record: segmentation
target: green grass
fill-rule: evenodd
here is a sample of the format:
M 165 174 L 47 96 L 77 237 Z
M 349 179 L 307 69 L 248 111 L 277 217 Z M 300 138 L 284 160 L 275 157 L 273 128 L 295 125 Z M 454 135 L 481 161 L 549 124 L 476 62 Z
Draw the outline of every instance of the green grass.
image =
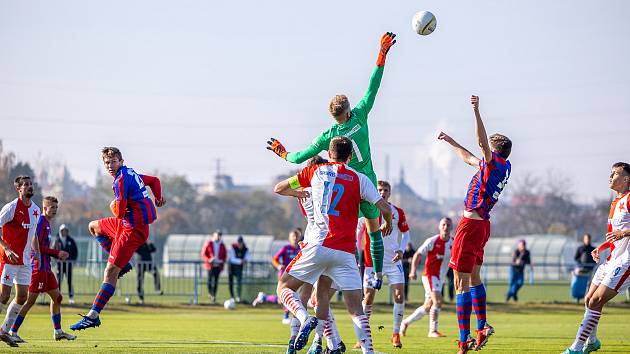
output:
M 101 318 L 103 322 L 101 327 L 78 332 L 78 339 L 73 342 L 56 342 L 52 340 L 52 327 L 46 306 L 36 306 L 26 319 L 19 333 L 28 343 L 21 345 L 18 352 L 85 353 L 171 352 L 250 353 L 283 353 L 288 338 L 288 326 L 281 324 L 281 312 L 277 305 L 268 305 L 257 309 L 243 304 L 233 311 L 228 311 L 219 306 L 162 305 L 158 306 L 127 306 L 114 304 L 105 309 Z M 572 342 L 583 313 L 583 306 L 575 304 L 508 304 L 497 303 L 489 305 L 488 318 L 497 331 L 483 353 L 559 353 Z M 391 353 L 453 353 L 457 350 L 454 341 L 458 335 L 453 305 L 447 305 L 440 317 L 440 330 L 449 337 L 429 340 L 426 336 L 428 326 L 426 318 L 413 324 L 403 342 L 403 350 L 394 350 L 389 344 L 391 332 L 391 306 L 379 305 L 376 310 L 371 321 L 376 351 Z M 630 331 L 630 309 L 627 305 L 615 304 L 605 310 L 598 332 L 604 346 L 598 353 L 626 353 L 630 351 L 630 339 L 627 335 Z M 338 303 L 334 306 L 342 338 L 351 347 L 355 341 L 355 336 L 348 316 Z M 63 327 L 68 328 L 70 324 L 79 319 L 75 314 L 88 305 L 77 307 L 64 306 L 63 311 Z M 410 313 L 418 303 L 407 306 L 406 314 Z M 0 351 L 16 351 L 6 347 L 0 347 Z

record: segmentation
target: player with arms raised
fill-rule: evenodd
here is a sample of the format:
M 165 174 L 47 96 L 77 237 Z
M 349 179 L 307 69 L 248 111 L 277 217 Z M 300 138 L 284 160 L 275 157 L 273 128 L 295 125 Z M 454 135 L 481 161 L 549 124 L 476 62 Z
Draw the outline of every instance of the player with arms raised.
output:
M 56 341 L 63 340 L 75 340 L 75 336 L 64 332 L 61 327 L 61 307 L 62 297 L 56 277 L 51 268 L 51 257 L 57 258 L 63 261 L 69 256 L 68 252 L 50 248 L 51 231 L 51 227 L 50 223 L 57 213 L 58 207 L 58 199 L 52 196 L 46 196 L 43 200 L 43 212 L 38 221 L 36 231 L 37 242 L 39 243 L 40 257 L 36 258 L 35 252 L 32 252 L 31 257 L 32 268 L 33 272 L 28 294 L 28 299 L 11 325 L 10 335 L 15 342 L 20 343 L 24 343 L 23 339 L 19 337 L 18 331 L 31 307 L 34 305 L 38 297 L 42 293 L 47 293 L 50 297 L 51 301 L 50 305 L 51 315 L 54 330 L 53 337 Z
M 610 248 L 611 252 L 606 262 L 599 266 L 593 278 L 591 286 L 585 298 L 585 304 L 586 308 L 582 322 L 577 332 L 575 340 L 570 347 L 565 350 L 563 354 L 593 353 L 601 348 L 601 344 L 596 335 L 598 325 L 604 305 L 614 298 L 619 293 L 624 293 L 630 286 L 630 164 L 623 162 L 613 164 L 609 182 L 609 187 L 617 194 L 612 202 L 608 219 L 608 232 L 606 236 L 606 242 L 592 252 L 594 259 L 599 261 L 601 251 Z
M 104 272 L 104 280 L 100 290 L 96 296 L 89 313 L 78 322 L 69 328 L 73 330 L 80 330 L 101 325 L 99 315 L 115 291 L 117 280 L 122 269 L 128 266 L 130 260 L 136 250 L 145 243 L 149 235 L 149 225 L 158 218 L 155 206 L 162 207 L 166 201 L 162 198 L 159 179 L 151 176 L 141 176 L 132 169 L 124 165 L 124 161 L 120 150 L 114 147 L 104 147 L 101 152 L 104 165 L 110 175 L 114 178 L 112 186 L 116 199 L 109 205 L 114 216 L 90 222 L 89 227 L 90 232 L 109 255 L 107 265 Z M 151 185 L 155 198 L 155 205 L 150 198 L 145 185 Z
M 361 278 L 355 256 L 356 232 L 360 202 L 364 200 L 374 203 L 383 214 L 384 222 L 380 230 L 387 236 L 391 231 L 391 209 L 378 193 L 373 183 L 364 175 L 346 166 L 352 156 L 352 141 L 345 137 L 335 137 L 330 142 L 329 157 L 334 162 L 305 168 L 299 174 L 277 184 L 274 191 L 281 195 L 303 198 L 308 198 L 310 193 L 296 189 L 310 187 L 313 204 L 316 230 L 308 236 L 309 241 L 288 267 L 279 282 L 277 292 L 282 302 L 301 321 L 301 327 L 294 346 L 295 350 L 301 350 L 307 342 L 311 331 L 317 326 L 326 326 L 328 316 L 327 305 L 331 280 L 337 284 L 342 292 L 353 321 L 357 325 L 355 329 L 364 353 L 373 353 L 370 326 L 361 306 L 362 292 Z M 304 283 L 314 284 L 318 279 L 317 301 L 319 305 L 316 310 L 317 318 L 310 317 L 295 291 Z M 338 348 L 334 353 L 341 352 Z
M 329 111 L 336 122 L 333 126 L 318 136 L 311 145 L 302 151 L 288 152 L 278 139 L 271 138 L 267 148 L 282 158 L 290 162 L 299 164 L 327 149 L 332 139 L 338 136 L 345 136 L 351 140 L 353 150 L 352 159 L 348 165 L 355 170 L 367 176 L 375 187 L 377 182 L 372 163 L 368 125 L 368 115 L 373 106 L 383 74 L 387 54 L 390 48 L 396 43 L 395 34 L 388 32 L 382 36 L 380 49 L 375 69 L 372 74 L 368 88 L 364 96 L 354 108 L 350 110 L 350 104 L 346 95 L 336 95 L 329 104 Z M 377 278 L 380 279 L 383 265 L 383 246 L 382 235 L 379 229 L 379 210 L 373 205 L 363 200 L 360 208 L 361 214 L 369 220 L 367 225 L 371 243 L 371 251 Z
M 472 348 L 479 350 L 486 344 L 489 336 L 494 332 L 493 328 L 486 323 L 486 292 L 480 276 L 480 270 L 483 263 L 484 247 L 490 235 L 490 211 L 498 200 L 500 194 L 506 185 L 511 172 L 511 164 L 507 159 L 511 153 L 512 142 L 506 136 L 499 134 L 493 134 L 488 138 L 479 110 L 479 100 L 478 96 L 471 96 L 471 102 L 475 116 L 476 138 L 482 153 L 482 159 L 478 158 L 442 131 L 437 138 L 451 144 L 459 157 L 466 163 L 477 169 L 469 185 L 465 201 L 465 209 L 455 233 L 451 259 L 449 266 L 453 269 L 455 278 L 457 313 L 460 333 L 459 348 L 459 354 L 465 353 Z M 473 307 L 477 318 L 477 341 L 470 337 L 470 317 Z

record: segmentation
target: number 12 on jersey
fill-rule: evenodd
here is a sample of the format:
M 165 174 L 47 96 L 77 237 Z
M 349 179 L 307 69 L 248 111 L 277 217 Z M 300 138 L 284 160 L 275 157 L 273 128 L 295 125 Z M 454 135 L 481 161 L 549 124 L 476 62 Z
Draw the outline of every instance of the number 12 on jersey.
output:
M 330 215 L 335 216 L 339 216 L 339 212 L 336 208 L 344 192 L 344 186 L 340 184 L 335 184 L 329 189 L 330 182 L 325 181 L 324 185 L 323 204 L 322 202 L 321 212 Z M 332 192 L 331 201 L 327 208 L 326 202 L 328 201 L 328 196 Z

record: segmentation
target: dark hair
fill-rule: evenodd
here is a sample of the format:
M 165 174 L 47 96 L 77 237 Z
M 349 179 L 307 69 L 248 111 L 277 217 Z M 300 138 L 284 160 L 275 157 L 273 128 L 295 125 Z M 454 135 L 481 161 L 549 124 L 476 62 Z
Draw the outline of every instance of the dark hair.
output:
M 307 161 L 307 166 L 309 167 L 315 165 L 323 164 L 328 162 L 328 160 L 318 155 L 316 155 Z
M 383 180 L 379 180 L 378 182 L 377 180 L 377 185 L 380 187 L 387 187 L 391 192 L 391 186 L 389 182 Z
M 27 179 L 30 180 L 31 178 L 30 176 L 26 175 L 20 175 L 15 178 L 14 183 L 15 188 L 19 188 Z
M 507 159 L 511 153 L 512 143 L 510 139 L 505 136 L 501 134 L 494 134 L 489 137 L 489 141 L 491 149 L 497 152 L 502 158 Z
M 352 153 L 352 142 L 349 138 L 342 136 L 338 136 L 333 138 L 330 142 L 329 148 L 330 156 L 334 161 L 340 162 L 344 162 L 348 160 Z
M 630 164 L 623 162 L 618 162 L 613 164 L 612 168 L 617 168 L 621 167 L 625 172 L 628 175 L 630 175 Z

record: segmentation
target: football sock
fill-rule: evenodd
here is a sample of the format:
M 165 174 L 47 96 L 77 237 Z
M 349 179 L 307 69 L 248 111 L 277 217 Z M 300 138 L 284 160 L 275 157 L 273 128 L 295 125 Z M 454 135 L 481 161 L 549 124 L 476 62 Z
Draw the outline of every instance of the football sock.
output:
M 301 325 L 299 320 L 295 317 L 292 317 L 291 319 L 290 328 L 290 332 L 291 338 L 292 338 L 296 337 L 299 331 Z
M 372 313 L 372 309 L 373 305 L 369 304 L 363 303 L 363 309 L 364 313 L 368 320 L 370 319 Z
M 464 292 L 456 295 L 456 310 L 460 335 L 460 342 L 466 342 L 470 333 L 470 317 L 472 310 L 472 300 L 470 292 Z
M 91 309 L 87 316 L 94 320 L 97 317 L 108 302 L 115 292 L 115 287 L 108 283 L 103 283 L 93 302 Z
M 423 318 L 426 313 L 424 306 L 419 306 L 411 315 L 404 319 L 404 322 L 408 324 L 412 323 L 419 320 Z
M 352 316 L 352 320 L 354 325 L 356 335 L 361 345 L 362 352 L 363 354 L 370 353 L 374 352 L 372 341 L 371 331 L 369 323 L 367 316 L 363 315 L 357 316 Z
M 393 310 L 393 333 L 396 334 L 400 332 L 400 328 L 404 314 L 405 303 L 394 303 Z
M 57 314 L 52 314 L 51 318 L 55 332 L 60 332 L 61 330 L 61 313 Z
M 577 332 L 575 340 L 569 349 L 576 351 L 582 351 L 583 348 L 586 341 L 589 337 L 592 331 L 597 327 L 599 320 L 601 316 L 601 312 L 595 311 L 587 308 L 585 312 L 583 320 Z
M 472 304 L 477 320 L 477 330 L 481 330 L 485 327 L 486 321 L 486 292 L 483 283 L 476 286 L 470 288 L 471 292 L 472 300 Z
M 302 304 L 300 300 L 298 295 L 292 290 L 288 288 L 283 288 L 280 294 L 280 298 L 283 305 L 293 313 L 295 317 L 299 320 L 301 324 L 305 323 L 305 322 L 308 317 L 308 313 Z
M 2 325 L 2 329 L 4 332 L 8 332 L 11 328 L 11 326 L 14 322 L 20 311 L 22 307 L 22 305 L 17 304 L 14 299 L 10 304 L 9 304 L 5 318 L 5 319 Z
M 429 313 L 429 330 L 430 332 L 434 332 L 438 331 L 438 319 L 440 311 L 440 308 L 439 308 L 434 305 L 431 306 Z
M 24 317 L 18 314 L 15 319 L 11 327 L 11 333 L 16 334 L 17 334 L 18 331 L 24 319 Z
M 370 243 L 370 254 L 371 254 L 375 272 L 378 273 L 382 272 L 383 264 L 384 248 L 381 231 L 380 230 L 369 233 Z
M 109 254 L 111 249 L 112 241 L 112 239 L 106 236 L 102 235 L 97 235 L 98 236 L 95 236 L 96 241 L 97 241 L 102 249 Z
M 320 346 L 322 343 L 324 334 L 325 320 L 322 320 L 318 319 L 318 321 L 317 325 L 315 329 L 315 334 L 313 340 L 314 343 L 318 343 Z
M 340 337 L 333 314 L 332 310 L 333 309 L 329 308 L 329 314 L 328 319 L 325 323 L 324 332 L 325 337 L 326 335 L 327 343 L 327 348 L 330 348 L 330 350 L 334 350 L 338 348 L 338 345 L 341 340 Z

